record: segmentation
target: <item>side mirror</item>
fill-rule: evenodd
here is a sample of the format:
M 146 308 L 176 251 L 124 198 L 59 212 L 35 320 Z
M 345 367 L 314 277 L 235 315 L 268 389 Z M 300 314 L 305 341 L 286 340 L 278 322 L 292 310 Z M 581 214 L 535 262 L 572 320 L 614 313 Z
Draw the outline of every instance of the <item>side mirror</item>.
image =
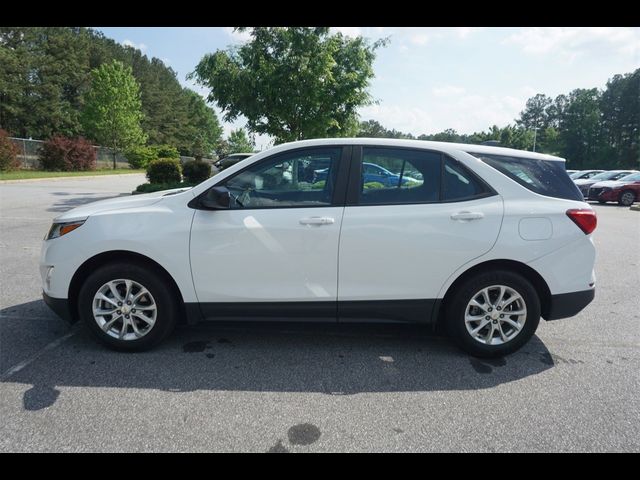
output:
M 208 210 L 228 209 L 230 207 L 231 199 L 230 193 L 226 187 L 213 187 L 200 199 L 200 206 Z

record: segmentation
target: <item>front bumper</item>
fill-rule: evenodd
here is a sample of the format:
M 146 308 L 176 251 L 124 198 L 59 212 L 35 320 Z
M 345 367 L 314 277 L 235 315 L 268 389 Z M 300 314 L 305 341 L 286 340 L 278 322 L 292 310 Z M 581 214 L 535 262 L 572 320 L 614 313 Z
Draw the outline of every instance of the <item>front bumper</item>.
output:
M 74 323 L 74 319 L 71 312 L 68 299 L 55 298 L 48 295 L 43 291 L 42 295 L 45 303 L 60 317 L 70 323 Z
M 618 192 L 610 189 L 606 190 L 602 188 L 590 188 L 588 194 L 588 199 L 594 201 L 617 201 Z
M 595 288 L 592 289 L 576 292 L 552 295 L 548 310 L 543 317 L 546 321 L 561 319 L 571 317 L 575 315 L 585 308 L 595 297 Z

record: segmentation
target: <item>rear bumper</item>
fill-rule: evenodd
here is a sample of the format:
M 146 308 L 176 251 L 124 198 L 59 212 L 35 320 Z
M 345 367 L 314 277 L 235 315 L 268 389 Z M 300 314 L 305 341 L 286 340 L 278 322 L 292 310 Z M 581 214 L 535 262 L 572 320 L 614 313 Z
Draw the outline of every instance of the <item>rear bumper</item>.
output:
M 571 317 L 575 315 L 585 308 L 595 297 L 595 288 L 583 291 L 552 295 L 550 305 L 548 311 L 543 317 L 546 321 Z
M 74 323 L 69 306 L 68 299 L 63 299 L 51 297 L 43 291 L 42 295 L 45 303 L 60 317 L 70 323 Z

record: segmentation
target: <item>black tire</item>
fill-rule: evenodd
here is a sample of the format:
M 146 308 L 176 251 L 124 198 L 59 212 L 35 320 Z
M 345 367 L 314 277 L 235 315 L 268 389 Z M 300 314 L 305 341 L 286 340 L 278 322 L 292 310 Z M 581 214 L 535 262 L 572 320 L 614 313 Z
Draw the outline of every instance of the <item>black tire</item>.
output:
M 539 324 L 541 312 L 540 302 L 537 292 L 530 282 L 518 273 L 504 270 L 476 274 L 462 283 L 447 301 L 445 308 L 445 316 L 447 330 L 450 336 L 457 344 L 462 349 L 473 356 L 480 357 L 501 357 L 514 352 L 528 342 L 535 332 Z M 465 323 L 465 313 L 467 305 L 475 294 L 484 288 L 493 285 L 503 285 L 511 288 L 520 294 L 526 305 L 527 314 L 521 331 L 513 338 L 505 343 L 498 345 L 488 345 L 474 339 L 467 330 Z
M 178 307 L 179 303 L 174 292 L 169 286 L 164 274 L 156 269 L 133 263 L 113 263 L 104 266 L 93 272 L 85 281 L 79 293 L 78 304 L 78 310 L 80 318 L 101 343 L 112 349 L 120 351 L 142 351 L 147 350 L 158 344 L 166 338 L 174 328 L 178 314 Z M 133 340 L 124 340 L 112 337 L 103 331 L 94 318 L 92 305 L 94 296 L 102 286 L 108 282 L 117 279 L 130 279 L 144 286 L 154 298 L 157 310 L 157 314 L 155 322 L 149 331 L 143 337 Z
M 621 206 L 631 206 L 636 200 L 636 193 L 631 190 L 625 190 L 621 192 L 619 197 L 618 202 Z

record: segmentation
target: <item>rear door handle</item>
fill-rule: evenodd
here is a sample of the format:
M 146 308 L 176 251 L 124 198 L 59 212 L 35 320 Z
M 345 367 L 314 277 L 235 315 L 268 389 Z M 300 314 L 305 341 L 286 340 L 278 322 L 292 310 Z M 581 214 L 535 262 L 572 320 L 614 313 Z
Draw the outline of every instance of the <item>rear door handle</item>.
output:
M 462 211 L 463 212 L 458 212 L 451 215 L 451 219 L 456 220 L 463 221 L 467 221 L 480 219 L 484 218 L 484 214 L 480 212 L 476 212 Z
M 303 225 L 327 225 L 335 223 L 335 219 L 331 217 L 307 217 L 299 220 L 299 223 Z

